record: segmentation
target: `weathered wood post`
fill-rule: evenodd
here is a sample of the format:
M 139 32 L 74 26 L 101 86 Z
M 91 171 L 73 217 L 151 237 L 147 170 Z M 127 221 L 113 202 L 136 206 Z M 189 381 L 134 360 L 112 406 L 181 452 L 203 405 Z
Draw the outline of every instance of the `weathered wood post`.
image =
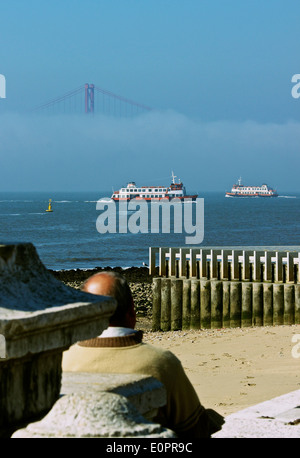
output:
M 174 287 L 173 302 L 165 286 L 161 285 L 161 294 L 165 294 L 166 302 L 162 297 L 161 301 L 165 310 L 164 314 L 165 330 L 169 330 L 174 326 L 178 328 L 181 319 L 182 329 L 195 329 L 221 327 L 230 327 L 267 326 L 300 323 L 300 253 L 290 252 L 243 250 L 220 250 L 204 248 L 179 248 L 170 250 L 166 248 L 159 250 L 171 256 L 174 274 L 176 254 L 181 256 L 178 262 L 179 268 L 177 277 L 183 283 Z M 190 266 L 189 271 L 186 270 L 187 258 Z M 183 290 L 177 294 L 174 290 L 181 289 Z M 181 308 L 179 298 L 181 294 Z
M 222 282 L 223 288 L 222 296 L 223 300 L 223 316 L 222 321 L 223 327 L 230 327 L 230 288 L 231 282 L 227 280 L 223 280 Z
M 164 331 L 169 331 L 171 328 L 171 296 L 170 279 L 168 278 L 162 278 L 161 281 L 161 330 Z
M 200 305 L 201 303 L 200 310 L 200 324 L 201 328 L 211 328 L 211 284 L 210 280 L 206 280 L 202 279 L 200 281 Z
M 283 325 L 284 323 L 284 284 L 275 284 L 277 283 L 273 284 L 273 324 L 276 325 Z
M 183 330 L 190 329 L 191 321 L 191 280 L 187 279 L 183 279 L 182 301 L 182 328 Z
M 183 280 L 181 279 L 172 278 L 171 281 L 171 330 L 180 330 L 182 326 L 182 296 L 183 284 Z
M 294 284 L 284 284 L 284 324 L 290 325 L 295 323 L 295 291 Z
M 232 281 L 230 287 L 230 327 L 240 327 L 241 325 L 241 296 L 242 298 L 241 289 L 241 282 L 237 281 Z
M 222 303 L 223 299 L 223 288 L 222 281 L 218 280 L 211 280 L 211 328 L 220 328 L 222 327 L 223 305 Z
M 155 331 L 159 331 L 161 328 L 161 278 L 153 278 L 152 285 L 152 330 Z
M 273 307 L 273 284 L 271 283 L 264 283 L 263 286 L 263 321 L 260 325 L 270 326 L 274 325 L 273 324 L 273 318 L 274 314 Z
M 248 327 L 252 325 L 252 284 L 249 282 L 244 282 L 240 285 L 242 286 L 241 291 L 242 295 L 241 300 L 241 326 L 244 327 Z
M 252 287 L 252 324 L 255 326 L 261 326 L 263 322 L 264 299 L 264 291 L 263 284 L 260 282 L 253 282 Z
M 190 328 L 193 329 L 200 329 L 200 280 L 196 279 L 191 279 L 191 311 Z

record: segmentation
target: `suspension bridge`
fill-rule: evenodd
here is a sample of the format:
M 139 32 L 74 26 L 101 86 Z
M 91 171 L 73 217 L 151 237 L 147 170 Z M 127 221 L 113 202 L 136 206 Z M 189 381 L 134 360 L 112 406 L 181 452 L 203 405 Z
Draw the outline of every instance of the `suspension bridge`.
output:
M 150 107 L 103 89 L 93 84 L 87 83 L 77 88 L 62 95 L 54 98 L 33 108 L 32 112 L 36 112 L 50 114 L 59 114 L 63 113 L 70 114 L 78 114 L 83 113 L 87 115 L 92 115 L 95 113 L 100 113 L 108 116 L 123 117 L 132 117 L 151 110 Z

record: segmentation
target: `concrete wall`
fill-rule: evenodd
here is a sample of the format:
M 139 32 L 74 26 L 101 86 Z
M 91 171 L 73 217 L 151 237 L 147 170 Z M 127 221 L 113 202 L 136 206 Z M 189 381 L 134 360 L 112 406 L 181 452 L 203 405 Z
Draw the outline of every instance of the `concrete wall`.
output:
M 161 331 L 209 328 L 267 326 L 289 324 L 300 324 L 300 284 L 286 283 L 256 282 L 249 282 L 208 279 L 164 278 L 153 278 L 153 310 L 152 327 L 153 331 L 162 330 Z

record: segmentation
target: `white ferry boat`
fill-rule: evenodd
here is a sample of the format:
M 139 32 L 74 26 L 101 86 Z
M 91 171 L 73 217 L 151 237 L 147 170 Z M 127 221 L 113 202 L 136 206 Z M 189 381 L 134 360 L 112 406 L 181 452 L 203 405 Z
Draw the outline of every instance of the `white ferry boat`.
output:
M 267 184 L 263 184 L 262 186 L 246 186 L 242 184 L 241 178 L 240 177 L 237 184 L 233 185 L 233 186 L 230 192 L 226 192 L 225 197 L 278 197 L 278 195 L 275 189 L 270 188 Z
M 172 171 L 172 182 L 169 187 L 159 186 L 137 186 L 135 182 L 129 182 L 126 187 L 124 187 L 117 191 L 114 191 L 111 197 L 114 201 L 128 201 L 134 198 L 137 199 L 142 199 L 147 201 L 156 200 L 160 200 L 164 199 L 171 200 L 174 198 L 178 198 L 182 201 L 195 201 L 198 195 L 187 195 L 186 190 L 181 180 L 176 181 L 176 177 Z

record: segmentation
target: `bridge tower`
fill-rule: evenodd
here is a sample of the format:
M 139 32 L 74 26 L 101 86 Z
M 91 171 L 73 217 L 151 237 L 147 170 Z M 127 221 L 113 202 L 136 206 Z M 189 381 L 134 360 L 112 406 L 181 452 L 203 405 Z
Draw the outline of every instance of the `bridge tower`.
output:
M 94 113 L 94 84 L 90 84 L 86 83 L 85 86 L 85 112 L 86 114 L 90 113 Z

